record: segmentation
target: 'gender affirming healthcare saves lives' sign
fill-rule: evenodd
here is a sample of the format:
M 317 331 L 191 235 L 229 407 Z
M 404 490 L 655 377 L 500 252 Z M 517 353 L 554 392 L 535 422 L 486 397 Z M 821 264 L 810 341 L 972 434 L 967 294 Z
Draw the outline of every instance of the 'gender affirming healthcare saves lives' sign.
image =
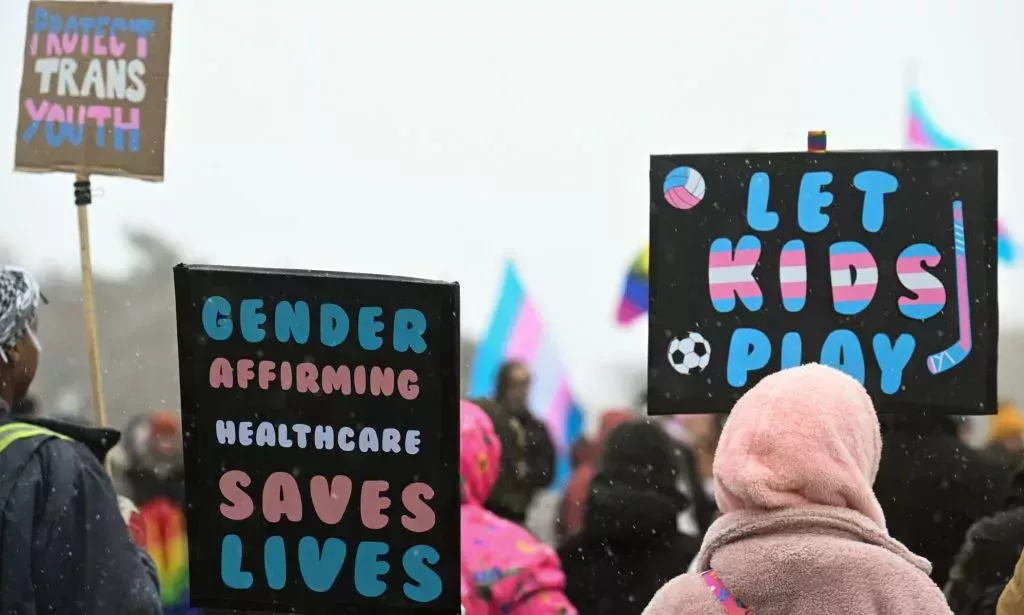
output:
M 174 269 L 184 432 L 190 584 L 193 606 L 307 613 L 371 612 L 394 613 L 412 609 L 456 613 L 459 605 L 459 313 L 457 284 L 351 274 L 209 267 L 179 265 Z
M 649 361 L 649 411 L 653 414 L 725 412 L 745 390 L 772 371 L 816 361 L 841 369 L 865 384 L 880 412 L 923 411 L 948 414 L 975 414 L 996 412 L 997 296 L 997 153 L 988 151 L 936 152 L 799 153 L 653 156 L 651 162 L 651 233 Z

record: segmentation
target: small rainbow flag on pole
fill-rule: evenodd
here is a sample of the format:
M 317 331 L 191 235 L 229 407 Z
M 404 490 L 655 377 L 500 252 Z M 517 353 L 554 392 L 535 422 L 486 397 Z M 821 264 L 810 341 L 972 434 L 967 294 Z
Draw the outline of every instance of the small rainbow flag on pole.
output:
M 923 101 L 919 91 L 911 86 L 908 96 L 908 116 L 906 140 L 908 147 L 916 149 L 949 150 L 969 149 L 966 144 L 948 135 L 937 126 L 925 109 Z M 998 257 L 1001 262 L 1014 263 L 1017 257 L 1016 252 L 1016 244 L 1010 236 L 1001 218 L 998 222 Z
M 648 311 L 649 303 L 649 277 L 650 247 L 648 243 L 640 252 L 634 260 L 627 273 L 622 294 L 618 308 L 616 320 L 619 325 L 627 325 Z
M 572 392 L 566 372 L 558 356 L 552 340 L 543 327 L 539 312 L 525 290 L 515 265 L 509 260 L 506 265 L 501 289 L 489 328 L 478 347 L 471 372 L 468 393 L 470 397 L 493 396 L 498 371 L 503 363 L 513 360 L 522 361 L 529 367 L 532 379 L 529 404 L 533 413 L 545 422 L 557 452 L 557 466 L 554 487 L 561 487 L 570 473 L 569 454 L 570 447 L 583 433 L 583 413 Z

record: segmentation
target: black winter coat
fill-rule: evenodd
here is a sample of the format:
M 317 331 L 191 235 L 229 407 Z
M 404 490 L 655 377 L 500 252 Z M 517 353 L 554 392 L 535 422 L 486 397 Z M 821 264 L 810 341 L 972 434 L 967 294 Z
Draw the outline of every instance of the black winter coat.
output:
M 1007 510 L 983 519 L 972 526 L 950 572 L 949 581 L 945 588 L 945 593 L 952 609 L 956 615 L 994 615 L 996 604 L 1001 593 L 1013 575 L 1014 569 L 1024 546 L 1024 466 L 1016 472 L 1007 502 Z
M 16 432 L 25 435 L 26 424 L 12 423 L 5 407 L 0 412 L 0 513 L 0 613 L 7 615 L 60 614 L 91 615 L 146 615 L 162 613 L 156 570 L 148 555 L 132 542 L 119 508 L 114 487 L 102 464 L 101 459 L 117 441 L 118 432 L 37 420 L 31 421 L 69 438 L 65 439 L 37 429 L 30 437 L 14 437 Z
M 525 409 L 513 409 L 491 400 L 474 400 L 490 417 L 502 446 L 502 450 L 499 477 L 484 505 L 487 509 L 500 516 L 521 525 L 525 523 L 527 512 L 536 493 L 550 485 L 554 477 L 555 467 L 555 450 L 545 424 Z
M 677 517 L 687 503 L 680 493 L 677 498 L 653 489 L 628 487 L 620 482 L 603 480 L 600 474 L 595 478 L 587 503 L 582 530 L 567 540 L 558 550 L 567 582 L 565 594 L 582 615 L 621 615 L 640 614 L 660 587 L 673 578 L 685 572 L 698 550 L 700 542 L 679 532 L 677 528 Z
M 960 442 L 954 421 L 945 417 L 934 419 L 901 417 L 888 419 L 883 426 L 883 453 L 874 489 L 885 515 L 890 535 L 901 542 L 913 552 L 929 560 L 933 566 L 931 577 L 940 588 L 946 584 L 951 566 L 967 531 L 976 521 L 1001 509 L 1007 493 L 1011 469 L 1002 466 L 989 456 Z

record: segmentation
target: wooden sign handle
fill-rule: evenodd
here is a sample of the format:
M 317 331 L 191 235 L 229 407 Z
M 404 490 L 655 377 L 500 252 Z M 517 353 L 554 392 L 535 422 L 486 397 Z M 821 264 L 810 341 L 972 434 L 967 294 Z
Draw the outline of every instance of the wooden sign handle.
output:
M 100 426 L 108 426 L 108 421 L 102 387 L 102 376 L 96 315 L 93 272 L 92 271 L 88 213 L 88 207 L 91 203 L 91 182 L 88 174 L 77 174 L 75 184 L 75 201 L 78 219 L 78 224 L 82 281 L 83 307 L 91 377 L 93 409 L 96 423 Z

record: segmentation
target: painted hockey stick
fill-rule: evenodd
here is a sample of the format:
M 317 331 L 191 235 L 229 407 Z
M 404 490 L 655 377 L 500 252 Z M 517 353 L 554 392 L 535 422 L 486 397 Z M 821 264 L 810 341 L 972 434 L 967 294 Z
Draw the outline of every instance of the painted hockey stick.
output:
M 970 353 L 972 346 L 970 311 L 970 304 L 968 292 L 967 269 L 962 202 L 958 200 L 953 202 L 954 238 L 958 309 L 959 338 L 950 348 L 931 355 L 927 359 L 928 370 L 933 374 L 943 373 L 961 363 Z

